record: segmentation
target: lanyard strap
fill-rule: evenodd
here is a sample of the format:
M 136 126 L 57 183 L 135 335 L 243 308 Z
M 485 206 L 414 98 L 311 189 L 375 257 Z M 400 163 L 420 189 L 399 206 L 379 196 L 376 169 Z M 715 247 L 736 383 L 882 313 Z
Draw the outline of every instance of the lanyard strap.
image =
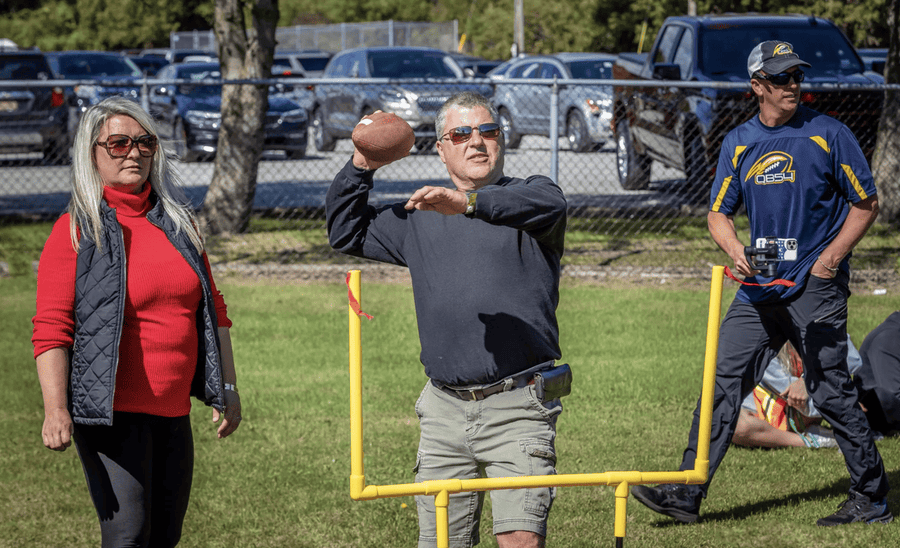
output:
M 728 266 L 724 266 L 724 273 L 733 280 L 743 285 L 751 286 L 768 287 L 778 285 L 789 287 L 794 287 L 796 283 L 788 280 L 780 279 L 775 279 L 769 282 L 763 284 L 746 282 L 741 280 L 734 276 L 732 272 Z

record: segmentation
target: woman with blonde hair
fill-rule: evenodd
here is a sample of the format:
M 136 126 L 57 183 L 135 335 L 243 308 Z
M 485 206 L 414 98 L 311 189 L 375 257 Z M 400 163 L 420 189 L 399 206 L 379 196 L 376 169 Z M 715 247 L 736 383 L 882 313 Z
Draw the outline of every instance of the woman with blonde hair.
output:
M 72 198 L 67 212 L 56 222 L 41 255 L 32 341 L 44 403 L 43 444 L 51 450 L 64 451 L 74 440 L 100 522 L 103 547 L 139 546 L 168 547 L 177 545 L 188 504 L 193 472 L 194 449 L 189 415 L 192 395 L 211 407 L 219 439 L 233 433 L 242 420 L 225 303 L 214 282 L 197 223 L 151 117 L 135 102 L 114 96 L 88 109 L 80 121 L 73 149 Z

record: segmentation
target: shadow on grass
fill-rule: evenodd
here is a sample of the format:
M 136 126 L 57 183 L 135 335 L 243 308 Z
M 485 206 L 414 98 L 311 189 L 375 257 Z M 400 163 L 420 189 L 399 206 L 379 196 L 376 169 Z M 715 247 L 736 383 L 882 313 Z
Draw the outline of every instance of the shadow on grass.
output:
M 845 497 L 849 490 L 849 478 L 846 477 L 835 481 L 829 486 L 804 492 L 800 492 L 778 497 L 774 497 L 749 504 L 735 507 L 729 510 L 705 513 L 701 510 L 699 522 L 721 522 L 745 519 L 757 515 L 764 514 L 780 507 L 793 506 L 811 501 Z M 662 517 L 651 525 L 657 527 L 668 527 L 686 525 L 667 517 Z M 900 496 L 892 492 L 888 494 L 888 507 L 893 508 L 892 512 L 897 513 Z M 889 485 L 900 485 L 900 470 L 887 471 Z

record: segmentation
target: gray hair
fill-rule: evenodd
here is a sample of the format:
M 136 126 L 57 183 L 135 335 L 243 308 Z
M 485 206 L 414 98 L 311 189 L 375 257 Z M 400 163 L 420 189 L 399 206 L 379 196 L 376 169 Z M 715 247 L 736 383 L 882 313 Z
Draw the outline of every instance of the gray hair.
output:
M 82 115 L 73 145 L 72 196 L 68 209 L 70 216 L 70 234 L 74 250 L 79 250 L 79 230 L 101 248 L 102 225 L 100 204 L 103 197 L 104 184 L 100 177 L 95 161 L 94 152 L 96 143 L 102 129 L 110 118 L 121 115 L 134 119 L 149 134 L 159 137 L 156 124 L 153 119 L 137 102 L 121 97 L 110 97 L 87 109 Z M 199 251 L 203 250 L 202 237 L 192 209 L 182 189 L 182 184 L 177 172 L 171 167 L 171 160 L 161 142 L 151 161 L 151 168 L 148 179 L 165 212 L 174 222 L 177 232 L 184 230 Z
M 493 121 L 496 122 L 499 120 L 499 114 L 489 99 L 475 92 L 467 91 L 455 95 L 449 98 L 441 107 L 437 115 L 435 122 L 435 126 L 436 136 L 439 141 L 444 134 L 447 114 L 450 109 L 456 107 L 472 108 L 477 107 L 481 107 L 487 110 L 490 114 Z

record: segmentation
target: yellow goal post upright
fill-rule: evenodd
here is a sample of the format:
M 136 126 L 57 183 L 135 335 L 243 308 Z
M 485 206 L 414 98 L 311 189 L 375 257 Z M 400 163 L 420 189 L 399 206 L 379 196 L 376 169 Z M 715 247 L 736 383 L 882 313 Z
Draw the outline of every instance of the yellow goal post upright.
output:
M 350 365 L 351 459 L 350 495 L 353 500 L 370 500 L 382 498 L 408 496 L 435 496 L 437 537 L 437 548 L 447 548 L 449 543 L 448 507 L 450 494 L 459 492 L 548 487 L 577 486 L 615 486 L 615 514 L 614 533 L 617 548 L 622 548 L 626 530 L 626 508 L 630 485 L 663 483 L 702 484 L 708 479 L 709 452 L 716 365 L 724 272 L 724 267 L 717 265 L 712 269 L 701 399 L 698 446 L 694 470 L 645 472 L 635 471 L 614 471 L 599 473 L 561 474 L 549 476 L 434 480 L 417 483 L 386 485 L 366 485 L 363 460 L 362 378 L 360 270 L 353 270 L 348 273 L 347 281 L 350 293 L 349 320 Z

